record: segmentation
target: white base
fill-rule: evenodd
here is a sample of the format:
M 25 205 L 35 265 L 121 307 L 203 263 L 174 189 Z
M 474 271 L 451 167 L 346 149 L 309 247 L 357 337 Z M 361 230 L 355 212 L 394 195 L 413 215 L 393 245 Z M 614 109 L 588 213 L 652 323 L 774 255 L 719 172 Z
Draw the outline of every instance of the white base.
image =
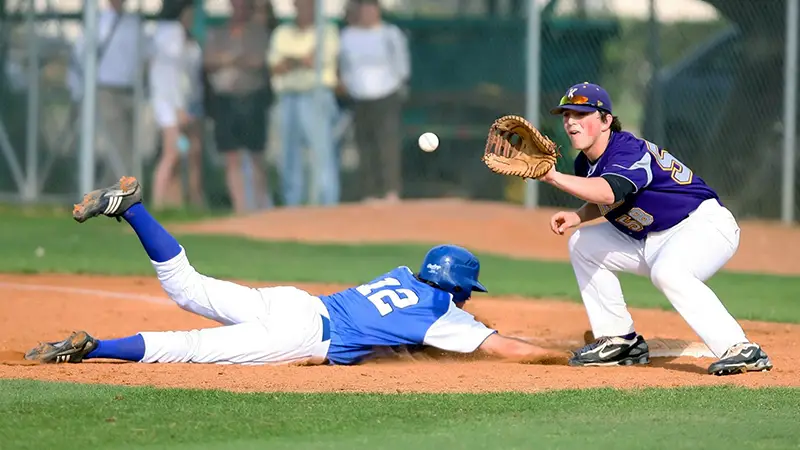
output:
M 685 340 L 665 338 L 653 338 L 647 340 L 651 357 L 675 357 L 686 356 L 698 358 L 716 358 L 711 351 L 704 343 Z

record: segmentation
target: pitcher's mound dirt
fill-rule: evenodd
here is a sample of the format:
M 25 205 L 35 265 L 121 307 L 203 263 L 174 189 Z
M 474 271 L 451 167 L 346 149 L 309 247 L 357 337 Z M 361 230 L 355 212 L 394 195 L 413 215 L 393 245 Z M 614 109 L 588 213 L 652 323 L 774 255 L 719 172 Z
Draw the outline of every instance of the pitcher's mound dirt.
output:
M 742 321 L 748 336 L 762 344 L 777 367 L 771 372 L 722 377 L 707 375 L 705 371 L 712 359 L 687 357 L 671 359 L 657 358 L 648 367 L 576 368 L 559 365 L 524 365 L 463 358 L 442 359 L 435 353 L 414 356 L 400 355 L 382 362 L 350 367 L 292 367 L 167 364 L 156 365 L 103 361 L 58 365 L 21 365 L 20 354 L 42 341 L 61 340 L 74 330 L 83 329 L 100 338 L 122 337 L 141 331 L 182 330 L 220 325 L 184 311 L 169 302 L 154 277 L 26 276 L 0 275 L 0 373 L 0 378 L 22 378 L 61 381 L 217 389 L 240 391 L 375 392 L 450 392 L 537 391 L 551 389 L 601 387 L 634 388 L 638 387 L 731 384 L 750 386 L 799 386 L 800 377 L 794 363 L 800 347 L 800 326 Z M 494 299 L 481 295 L 471 303 L 469 310 L 504 333 L 532 338 L 556 348 L 567 348 L 581 343 L 588 325 L 582 305 L 549 301 L 529 301 L 519 298 Z M 693 340 L 698 339 L 678 315 L 670 312 L 634 309 L 632 313 L 637 323 L 637 330 L 650 338 L 660 337 Z M 306 284 L 300 286 L 314 293 L 332 292 L 340 286 Z
M 475 250 L 526 258 L 568 261 L 567 241 L 572 231 L 560 237 L 550 232 L 549 219 L 554 209 L 528 210 L 512 204 L 470 201 L 454 199 L 432 200 L 407 201 L 400 204 L 348 204 L 332 208 L 303 207 L 278 209 L 250 216 L 211 220 L 197 223 L 171 226 L 172 231 L 237 235 L 260 239 L 347 243 L 387 243 L 402 242 L 431 244 L 454 243 Z M 792 252 L 787 252 L 786 248 L 800 248 L 800 228 L 762 222 L 740 221 L 741 231 L 740 246 L 737 253 L 725 267 L 725 270 L 780 274 L 800 275 L 800 259 Z

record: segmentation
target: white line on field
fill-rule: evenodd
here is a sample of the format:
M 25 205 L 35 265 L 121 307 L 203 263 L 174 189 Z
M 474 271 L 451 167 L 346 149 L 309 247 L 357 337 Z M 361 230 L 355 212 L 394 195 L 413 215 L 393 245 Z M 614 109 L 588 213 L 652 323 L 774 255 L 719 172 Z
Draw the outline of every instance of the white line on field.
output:
M 12 283 L 0 282 L 0 288 L 4 288 L 14 290 L 20 290 L 46 292 L 52 292 L 66 294 L 88 295 L 101 297 L 122 299 L 161 304 L 172 304 L 172 302 L 166 298 L 148 295 L 93 289 L 78 288 L 36 284 Z

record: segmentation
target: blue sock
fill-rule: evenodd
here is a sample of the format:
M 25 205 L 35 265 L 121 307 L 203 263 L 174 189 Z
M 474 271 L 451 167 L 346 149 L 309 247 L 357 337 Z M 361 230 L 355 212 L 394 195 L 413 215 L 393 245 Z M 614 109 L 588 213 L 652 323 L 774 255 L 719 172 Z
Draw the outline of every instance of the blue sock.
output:
M 157 262 L 164 262 L 169 260 L 180 254 L 181 249 L 176 239 L 165 230 L 150 214 L 140 202 L 132 206 L 123 214 L 123 218 L 127 221 L 134 230 L 139 238 L 146 252 L 151 260 Z
M 143 338 L 139 333 L 132 336 L 119 339 L 105 340 L 97 340 L 97 347 L 84 357 L 85 359 L 98 358 L 116 359 L 137 362 L 143 359 L 145 352 L 145 344 Z
M 634 339 L 637 335 L 637 333 L 635 331 L 631 333 L 623 336 L 619 336 L 627 340 L 629 340 Z

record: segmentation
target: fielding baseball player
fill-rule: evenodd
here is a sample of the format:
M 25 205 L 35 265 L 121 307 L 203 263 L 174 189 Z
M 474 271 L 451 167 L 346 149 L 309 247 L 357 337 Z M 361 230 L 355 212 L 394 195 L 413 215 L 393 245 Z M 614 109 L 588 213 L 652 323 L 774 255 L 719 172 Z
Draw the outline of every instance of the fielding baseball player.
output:
M 225 326 L 190 331 L 144 332 L 119 339 L 97 340 L 84 331 L 75 332 L 63 341 L 43 343 L 28 352 L 24 358 L 45 363 L 76 363 L 93 358 L 106 358 L 146 363 L 315 364 L 349 365 L 366 361 L 388 349 L 431 346 L 445 351 L 463 353 L 479 352 L 511 361 L 532 363 L 566 361 L 568 354 L 552 351 L 500 334 L 461 309 L 474 291 L 487 292 L 478 279 L 480 263 L 468 250 L 452 245 L 435 246 L 426 254 L 419 272 L 413 273 L 408 267 L 400 266 L 363 284 L 327 296 L 315 296 L 295 287 L 285 286 L 256 289 L 208 277 L 197 272 L 189 262 L 184 248 L 150 215 L 141 202 L 141 187 L 135 178 L 124 177 L 112 187 L 92 191 L 74 208 L 73 218 L 81 223 L 100 214 L 127 221 L 140 239 L 164 290 L 181 308 L 219 322 Z
M 559 211 L 550 218 L 552 232 L 559 233 L 604 216 L 605 222 L 577 229 L 568 241 L 570 258 L 591 326 L 595 341 L 574 352 L 568 364 L 582 366 L 645 364 L 649 362 L 649 349 L 643 337 L 636 333 L 615 272 L 628 272 L 648 277 L 719 359 L 708 367 L 708 373 L 719 375 L 772 369 L 773 363 L 759 345 L 748 340 L 740 326 L 705 282 L 731 258 L 739 245 L 739 228 L 733 215 L 721 202 L 716 192 L 689 168 L 665 149 L 621 129 L 619 119 L 612 115 L 612 100 L 602 87 L 587 82 L 571 86 L 551 113 L 563 116 L 563 126 L 573 147 L 580 151 L 574 163 L 575 175 L 559 173 L 555 167 L 557 153 L 555 143 L 542 135 L 528 122 L 517 116 L 505 116 L 494 123 L 483 160 L 496 173 L 538 179 L 587 202 L 576 211 Z M 523 143 L 508 138 L 517 135 Z

